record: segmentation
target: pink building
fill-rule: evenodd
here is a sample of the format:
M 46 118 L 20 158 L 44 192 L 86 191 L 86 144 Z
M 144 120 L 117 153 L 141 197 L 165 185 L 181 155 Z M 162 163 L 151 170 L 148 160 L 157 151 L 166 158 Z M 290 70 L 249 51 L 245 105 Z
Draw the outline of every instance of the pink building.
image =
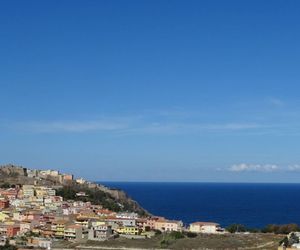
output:
M 157 230 L 164 232 L 171 231 L 182 231 L 183 225 L 182 221 L 171 220 L 163 219 L 165 218 L 161 218 L 156 221 L 155 221 L 154 225 L 154 229 Z

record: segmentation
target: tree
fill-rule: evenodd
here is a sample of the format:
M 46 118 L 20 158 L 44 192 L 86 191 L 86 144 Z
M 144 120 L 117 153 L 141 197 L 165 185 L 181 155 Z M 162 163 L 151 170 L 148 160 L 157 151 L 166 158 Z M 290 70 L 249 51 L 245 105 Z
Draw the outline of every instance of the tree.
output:
M 2 188 L 10 188 L 10 184 L 6 182 L 2 184 L 1 187 Z
M 169 235 L 169 237 L 172 239 L 176 239 L 174 240 L 179 239 L 184 238 L 184 237 L 183 233 L 176 231 L 172 231 Z
M 288 247 L 289 243 L 288 237 L 286 236 L 285 235 L 284 239 L 282 239 L 279 243 L 280 246 L 283 246 Z
M 17 247 L 9 244 L 9 240 L 7 240 L 4 246 L 0 246 L 0 250 L 17 250 Z
M 186 236 L 189 238 L 193 238 L 197 237 L 197 233 L 191 232 L 186 232 Z
M 226 229 L 227 231 L 231 233 L 242 232 L 246 232 L 247 230 L 247 229 L 244 225 L 240 224 L 233 224 L 229 225 Z

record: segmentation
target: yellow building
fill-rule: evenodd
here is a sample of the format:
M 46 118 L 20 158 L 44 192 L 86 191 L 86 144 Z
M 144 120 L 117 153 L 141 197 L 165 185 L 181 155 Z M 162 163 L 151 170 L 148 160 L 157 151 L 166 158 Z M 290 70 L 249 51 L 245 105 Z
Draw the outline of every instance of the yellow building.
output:
M 141 229 L 137 228 L 139 227 L 131 226 L 124 226 L 126 227 L 121 227 L 117 229 L 117 232 L 120 234 L 133 235 L 137 235 L 141 234 Z
M 91 222 L 91 226 L 94 227 L 106 225 L 106 222 L 101 220 L 96 220 L 98 221 L 93 221 Z
M 40 197 L 49 196 L 55 196 L 56 194 L 55 190 L 51 188 L 42 186 L 38 186 L 36 187 L 35 188 L 36 196 L 42 196 Z
M 83 238 L 83 227 L 79 225 L 73 224 L 66 226 L 66 227 L 64 231 L 64 237 L 65 239 L 74 240 L 79 240 Z
M 67 222 L 63 220 L 59 220 L 54 222 L 53 223 L 51 228 L 53 232 L 55 237 L 58 238 L 62 238 L 64 237 L 66 224 Z
M 26 197 L 30 197 L 34 196 L 34 185 L 23 185 L 22 189 L 23 193 L 23 196 Z
M 9 217 L 8 215 L 2 212 L 0 212 L 0 221 L 2 222 L 6 221 Z

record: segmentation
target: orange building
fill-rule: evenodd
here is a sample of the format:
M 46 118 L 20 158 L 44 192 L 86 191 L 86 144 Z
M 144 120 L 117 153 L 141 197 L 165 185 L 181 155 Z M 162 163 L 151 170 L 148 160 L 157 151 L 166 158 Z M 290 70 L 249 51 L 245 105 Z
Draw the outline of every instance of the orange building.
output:
M 69 174 L 64 174 L 63 179 L 65 181 L 72 181 L 73 179 L 73 175 Z
M 0 189 L 0 196 L 2 196 L 8 199 L 15 199 L 18 195 L 19 190 L 15 188 L 10 188 L 8 189 Z
M 18 225 L 10 225 L 12 226 L 8 226 L 7 229 L 7 237 L 13 237 L 17 235 L 17 234 L 20 230 L 20 226 Z
M 1 199 L 0 202 L 0 209 L 4 209 L 9 207 L 9 201 L 4 199 Z

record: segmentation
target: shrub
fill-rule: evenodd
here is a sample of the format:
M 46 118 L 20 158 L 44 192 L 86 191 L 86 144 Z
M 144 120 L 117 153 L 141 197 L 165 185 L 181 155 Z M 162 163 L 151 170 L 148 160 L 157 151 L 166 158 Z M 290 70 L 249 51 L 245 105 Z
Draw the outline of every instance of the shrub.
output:
M 187 232 L 186 235 L 188 238 L 193 238 L 197 237 L 197 234 L 192 232 Z
M 288 242 L 290 247 L 291 246 L 294 244 L 295 244 L 299 243 L 299 239 L 295 233 L 291 233 L 289 236 Z
M 173 231 L 169 234 L 170 238 L 177 240 L 175 239 L 179 239 L 184 238 L 184 237 L 183 233 L 175 231 Z
M 156 230 L 154 230 L 156 236 L 157 235 L 161 235 L 163 233 L 159 230 L 154 229 Z
M 246 232 L 247 230 L 245 226 L 241 224 L 231 224 L 233 225 L 229 225 L 226 229 L 227 231 L 231 233 L 242 232 Z
M 0 246 L 0 250 L 17 250 L 17 247 L 14 246 L 9 244 L 9 241 L 7 240 L 4 246 Z
M 164 239 L 160 242 L 161 249 L 162 248 L 168 247 L 170 243 L 169 242 L 168 240 Z
M 289 245 L 289 241 L 287 236 L 285 236 L 284 239 L 282 239 L 279 243 L 280 246 L 283 246 L 287 247 Z
M 2 188 L 10 188 L 10 184 L 6 182 L 2 184 L 1 187 Z

